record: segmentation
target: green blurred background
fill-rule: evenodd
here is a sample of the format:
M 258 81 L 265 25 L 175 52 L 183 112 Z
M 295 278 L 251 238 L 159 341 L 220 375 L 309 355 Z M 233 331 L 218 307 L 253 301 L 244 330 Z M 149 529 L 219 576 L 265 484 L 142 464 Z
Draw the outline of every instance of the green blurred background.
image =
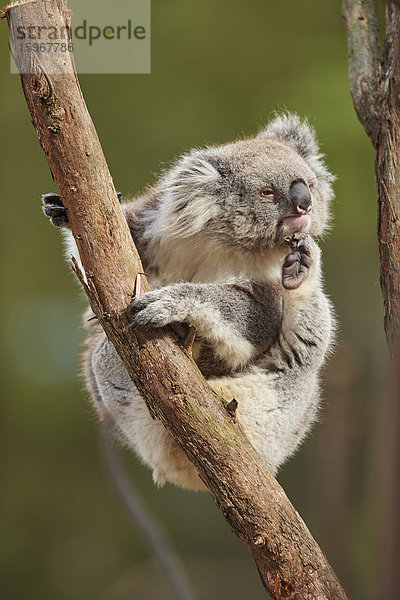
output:
M 339 319 L 338 346 L 324 373 L 324 407 L 314 433 L 278 477 L 354 600 L 376 599 L 379 572 L 382 495 L 379 491 L 383 421 L 382 406 L 386 362 L 376 237 L 376 201 L 372 148 L 354 112 L 348 88 L 345 32 L 340 0 L 277 1 L 194 0 L 152 1 L 152 75 L 81 75 L 80 82 L 118 190 L 129 198 L 149 183 L 182 151 L 209 143 L 220 143 L 257 131 L 275 109 L 289 109 L 308 116 L 316 128 L 330 167 L 337 176 L 333 228 L 323 245 L 327 291 L 334 302 Z M 40 194 L 56 190 L 30 120 L 18 77 L 9 74 L 8 31 L 4 21 L 0 30 L 1 92 L 0 96 L 2 225 L 1 244 L 1 436 L 3 464 L 1 499 L 1 598 L 5 600 L 146 600 L 171 597 L 144 541 L 133 527 L 109 483 L 99 455 L 96 423 L 76 371 L 82 336 L 79 325 L 85 301 L 64 260 L 59 234 L 41 213 Z M 149 474 L 134 457 L 126 456 L 127 469 L 141 490 L 147 505 L 162 520 L 193 579 L 198 599 L 265 598 L 265 594 L 250 555 L 232 533 L 207 494 L 195 494 L 168 487 L 157 491 Z

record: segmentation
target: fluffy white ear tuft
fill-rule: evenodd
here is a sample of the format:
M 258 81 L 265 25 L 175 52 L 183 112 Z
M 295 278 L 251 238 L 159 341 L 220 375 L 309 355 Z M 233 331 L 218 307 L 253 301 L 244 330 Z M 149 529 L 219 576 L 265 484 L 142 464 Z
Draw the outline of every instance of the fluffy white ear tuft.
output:
M 287 113 L 276 116 L 258 135 L 259 138 L 275 138 L 288 144 L 302 156 L 306 160 L 311 157 L 319 155 L 319 148 L 314 129 L 312 127 L 306 119 L 301 120 L 297 114 L 291 113 Z
M 169 176 L 164 180 L 167 185 L 176 189 L 181 187 L 186 188 L 194 185 L 202 187 L 214 184 L 221 176 L 219 172 L 215 167 L 208 159 L 206 153 L 199 151 L 195 151 L 190 154 L 181 158 Z
M 188 155 L 182 157 L 175 166 L 162 180 L 163 194 L 155 225 L 154 235 L 160 237 L 166 233 L 170 236 L 181 237 L 187 237 L 198 233 L 203 230 L 208 222 L 218 216 L 218 209 L 215 196 L 216 187 L 221 179 L 221 174 L 208 158 L 206 151 L 194 150 Z

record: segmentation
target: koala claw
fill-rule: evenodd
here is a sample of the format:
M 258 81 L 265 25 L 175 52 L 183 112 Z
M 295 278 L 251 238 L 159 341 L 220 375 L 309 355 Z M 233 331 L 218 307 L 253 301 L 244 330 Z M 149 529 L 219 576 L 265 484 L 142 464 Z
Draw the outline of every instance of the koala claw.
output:
M 285 239 L 291 247 L 291 251 L 285 259 L 282 270 L 282 284 L 285 289 L 292 290 L 297 289 L 307 277 L 313 261 L 311 255 L 310 247 L 307 244 L 307 239 L 304 237 L 297 238 L 293 236 Z
M 178 315 L 176 301 L 172 298 L 164 290 L 153 290 L 145 294 L 133 302 L 132 309 L 138 312 L 133 320 L 134 325 L 138 326 L 142 326 L 146 325 L 156 327 L 161 327 L 169 324 L 173 322 L 182 321 L 182 315 Z
M 42 209 L 45 215 L 49 217 L 52 224 L 57 227 L 69 227 L 69 222 L 67 213 L 67 209 L 64 207 L 62 199 L 60 196 L 54 193 L 50 192 L 41 196 L 43 205 Z M 122 203 L 123 201 L 122 195 L 120 192 L 116 192 L 119 202 Z
M 42 195 L 42 202 L 43 204 L 42 209 L 45 215 L 49 217 L 52 224 L 58 227 L 68 227 L 69 223 L 66 209 L 63 205 L 62 200 L 60 196 L 54 193 L 49 193 Z

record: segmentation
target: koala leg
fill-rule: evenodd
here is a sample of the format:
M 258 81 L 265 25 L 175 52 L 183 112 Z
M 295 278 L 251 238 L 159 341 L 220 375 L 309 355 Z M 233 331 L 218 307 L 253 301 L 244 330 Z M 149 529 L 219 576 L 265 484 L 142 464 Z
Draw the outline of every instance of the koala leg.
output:
M 110 415 L 122 440 L 126 442 L 153 471 L 154 482 L 161 486 L 167 481 L 182 487 L 194 490 L 204 490 L 205 486 L 200 479 L 195 468 L 161 422 L 152 418 L 145 403 L 130 378 L 120 358 L 109 340 L 103 334 L 98 340 L 93 350 L 87 353 L 85 369 L 87 378 L 90 370 L 97 393 L 94 401 L 101 416 L 102 409 Z M 90 390 L 93 396 L 93 384 Z
M 260 359 L 259 363 L 248 369 L 231 377 L 227 376 L 219 378 L 209 379 L 208 382 L 214 391 L 228 402 L 234 398 L 237 402 L 236 417 L 246 436 L 260 456 L 274 475 L 287 458 L 294 452 L 304 438 L 306 433 L 316 418 L 318 406 L 318 383 L 316 377 L 311 377 L 306 381 L 293 374 L 285 373 L 268 372 Z

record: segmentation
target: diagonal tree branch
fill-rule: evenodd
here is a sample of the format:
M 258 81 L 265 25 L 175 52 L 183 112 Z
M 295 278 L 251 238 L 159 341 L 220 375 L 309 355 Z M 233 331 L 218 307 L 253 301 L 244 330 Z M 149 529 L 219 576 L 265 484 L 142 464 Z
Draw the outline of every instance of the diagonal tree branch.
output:
M 18 52 L 16 36 L 17 27 L 32 24 L 61 29 L 69 24 L 69 15 L 62 0 L 29 0 L 5 9 L 10 29 L 12 44 L 17 57 L 24 92 L 33 123 L 66 207 L 73 233 L 77 242 L 87 280 L 81 278 L 93 309 L 109 338 L 115 346 L 135 384 L 144 398 L 153 417 L 161 419 L 194 464 L 228 523 L 247 546 L 255 559 L 264 586 L 274 598 L 319 599 L 345 599 L 345 594 L 321 551 L 283 491 L 246 439 L 223 403 L 210 389 L 191 358 L 178 344 L 168 330 L 144 330 L 132 328 L 132 317 L 128 310 L 134 290 L 135 274 L 142 270 L 130 233 L 118 203 L 114 187 L 93 125 L 81 94 L 71 54 L 40 56 L 41 65 L 35 55 Z

